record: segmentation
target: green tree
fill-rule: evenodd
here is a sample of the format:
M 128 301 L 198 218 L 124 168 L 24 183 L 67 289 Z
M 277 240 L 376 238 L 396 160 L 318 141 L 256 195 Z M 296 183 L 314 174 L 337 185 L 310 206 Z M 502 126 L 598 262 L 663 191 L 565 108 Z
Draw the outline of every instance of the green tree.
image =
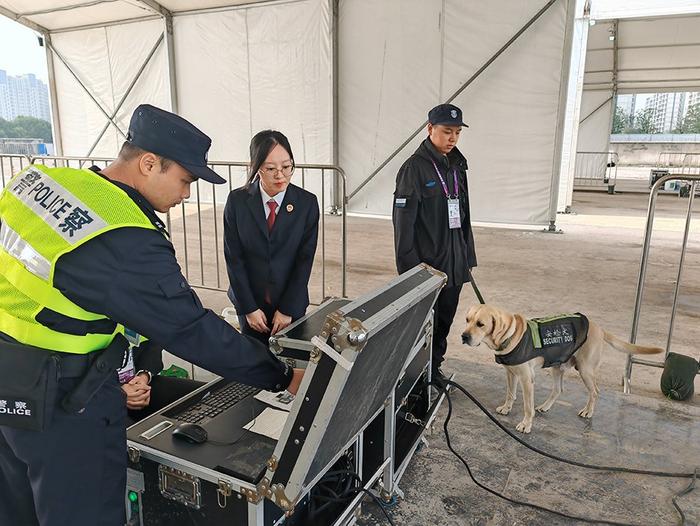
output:
M 624 133 L 627 128 L 629 128 L 630 118 L 623 108 L 618 106 L 615 110 L 615 113 L 613 118 L 612 131 L 613 134 L 617 134 Z
M 10 129 L 9 123 L 8 121 L 2 118 L 0 118 L 0 137 L 8 137 L 9 127 Z
M 649 134 L 658 133 L 653 121 L 653 111 L 650 107 L 640 111 L 635 114 L 634 122 L 634 126 L 629 129 L 626 133 Z
M 689 108 L 682 122 L 678 128 L 678 133 L 683 133 L 696 134 L 700 133 L 700 104 L 695 104 Z
M 24 116 L 17 116 L 13 121 L 8 121 L 0 118 L 0 137 L 7 138 L 29 138 L 40 139 L 48 143 L 52 143 L 52 135 L 51 124 L 46 121 L 32 117 Z

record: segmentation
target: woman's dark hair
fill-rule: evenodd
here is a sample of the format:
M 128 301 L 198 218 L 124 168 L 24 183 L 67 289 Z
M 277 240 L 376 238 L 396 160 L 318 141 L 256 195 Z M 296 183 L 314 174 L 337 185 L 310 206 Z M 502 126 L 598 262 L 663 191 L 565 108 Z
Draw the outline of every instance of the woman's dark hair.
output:
M 288 153 L 293 165 L 294 163 L 294 158 L 291 147 L 288 140 L 285 135 L 278 131 L 274 130 L 264 130 L 259 132 L 251 139 L 250 146 L 250 165 L 248 177 L 245 186 L 248 187 L 256 180 L 259 171 L 262 165 L 269 154 L 276 145 L 282 146 Z

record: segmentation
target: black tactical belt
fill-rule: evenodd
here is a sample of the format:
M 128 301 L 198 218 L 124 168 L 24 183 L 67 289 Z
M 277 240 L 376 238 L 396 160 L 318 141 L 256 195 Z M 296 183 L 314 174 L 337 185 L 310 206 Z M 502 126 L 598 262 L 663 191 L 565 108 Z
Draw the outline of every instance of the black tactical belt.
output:
M 102 386 L 109 377 L 116 374 L 116 370 L 123 362 L 123 357 L 129 346 L 127 339 L 121 334 L 117 334 L 108 347 L 103 350 L 93 353 L 95 357 L 84 365 L 83 374 L 78 375 L 80 379 L 74 389 L 64 397 L 61 403 L 63 409 L 70 413 L 78 413 L 82 411 L 94 395 Z M 74 364 L 67 362 L 66 373 L 61 365 L 61 376 L 65 378 L 71 372 L 77 372 L 81 366 L 75 365 L 76 370 L 70 371 Z M 80 363 L 78 359 L 75 363 Z

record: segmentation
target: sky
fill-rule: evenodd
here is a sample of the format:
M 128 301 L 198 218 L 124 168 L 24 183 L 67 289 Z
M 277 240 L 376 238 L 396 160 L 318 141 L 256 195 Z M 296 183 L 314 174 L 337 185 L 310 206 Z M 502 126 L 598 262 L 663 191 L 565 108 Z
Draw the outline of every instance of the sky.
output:
M 45 82 L 47 82 L 47 74 L 45 49 L 39 46 L 35 32 L 28 28 L 0 15 L 0 69 L 6 70 L 9 75 L 15 76 L 28 73 L 32 73 Z

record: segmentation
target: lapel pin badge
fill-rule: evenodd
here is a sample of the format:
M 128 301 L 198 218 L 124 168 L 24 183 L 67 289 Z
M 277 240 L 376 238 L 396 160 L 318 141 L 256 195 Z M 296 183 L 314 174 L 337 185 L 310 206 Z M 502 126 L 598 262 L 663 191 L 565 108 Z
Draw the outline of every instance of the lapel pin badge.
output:
M 294 210 L 294 206 L 292 204 L 288 204 L 286 207 L 286 211 L 289 213 L 290 213 Z

